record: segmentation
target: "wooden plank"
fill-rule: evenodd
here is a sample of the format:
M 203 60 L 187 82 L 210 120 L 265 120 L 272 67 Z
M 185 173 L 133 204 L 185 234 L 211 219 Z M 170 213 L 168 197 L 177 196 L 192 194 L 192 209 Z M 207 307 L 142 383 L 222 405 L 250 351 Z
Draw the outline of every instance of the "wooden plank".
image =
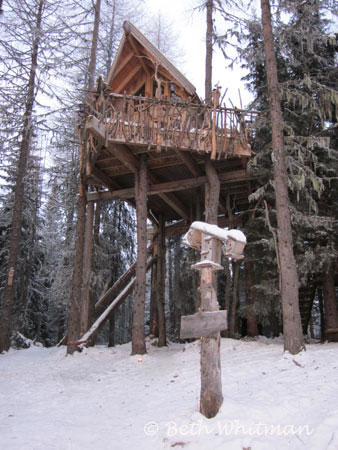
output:
M 104 141 L 105 141 L 105 131 L 106 129 L 104 124 L 98 120 L 95 116 L 91 115 L 89 116 L 88 116 L 86 121 L 85 128 L 86 131 L 90 131 L 94 136 Z
M 189 153 L 181 150 L 175 150 L 176 153 L 189 170 L 192 174 L 193 176 L 197 177 L 201 175 L 202 175 L 202 171 L 200 167 Z
M 135 54 L 138 58 L 140 64 L 147 75 L 150 76 L 150 73 L 148 68 L 144 60 L 144 57 L 138 49 L 130 33 L 128 32 L 126 27 L 125 29 L 128 42 L 130 45 Z
M 216 333 L 227 329 L 227 311 L 222 310 L 220 311 L 210 311 L 204 312 L 200 311 L 195 314 L 181 317 L 180 339 L 197 338 L 203 337 L 206 338 L 211 337 L 215 337 Z
M 99 169 L 96 167 L 94 167 L 90 176 L 89 179 L 92 178 L 94 182 L 92 184 L 102 185 L 112 190 L 120 189 L 120 185 L 117 183 L 110 177 L 104 173 Z
M 140 166 L 140 162 L 138 158 L 124 145 L 114 144 L 110 144 L 108 148 L 110 152 L 124 164 L 131 172 L 136 173 Z
M 141 69 L 141 67 L 142 66 L 136 65 L 133 70 L 130 71 L 123 80 L 114 90 L 117 92 L 122 92 L 125 88 L 127 85 Z
M 122 71 L 131 60 L 134 56 L 134 54 L 131 50 L 127 56 L 125 56 L 122 62 L 120 60 L 118 67 L 118 68 L 114 76 L 115 79 Z

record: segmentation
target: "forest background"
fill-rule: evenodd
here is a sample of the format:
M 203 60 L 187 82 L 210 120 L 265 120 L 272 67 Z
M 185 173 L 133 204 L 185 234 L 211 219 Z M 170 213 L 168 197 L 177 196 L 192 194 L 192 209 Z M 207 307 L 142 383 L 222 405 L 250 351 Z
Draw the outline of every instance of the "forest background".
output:
M 79 164 L 79 140 L 75 130 L 79 119 L 79 107 L 88 97 L 90 62 L 95 11 L 93 2 L 70 0 L 10 0 L 1 3 L 0 132 L 0 280 L 2 316 L 5 312 L 4 289 L 12 266 L 9 235 L 13 232 L 13 219 L 17 213 L 22 217 L 15 231 L 19 244 L 16 259 L 14 302 L 11 306 L 12 344 L 21 345 L 25 336 L 49 346 L 58 343 L 66 333 L 70 299 L 76 222 Z M 337 151 L 337 38 L 332 21 L 337 13 L 335 2 L 314 0 L 296 2 L 280 1 L 273 7 L 274 30 L 284 122 L 284 136 L 287 147 L 288 185 L 290 195 L 295 254 L 302 295 L 313 307 L 304 331 L 318 338 L 325 336 L 325 310 L 333 309 L 331 328 L 338 328 L 338 319 L 335 280 L 337 269 L 338 166 Z M 252 185 L 251 210 L 246 213 L 245 229 L 248 239 L 245 264 L 231 263 L 220 282 L 219 301 L 222 307 L 230 310 L 232 319 L 229 333 L 233 336 L 261 333 L 278 336 L 282 329 L 278 267 L 272 230 L 276 226 L 271 143 L 262 31 L 259 17 L 239 3 L 217 0 L 214 4 L 214 48 L 223 54 L 224 73 L 215 77 L 225 89 L 233 82 L 225 68 L 237 63 L 246 73 L 243 80 L 252 97 L 250 107 L 260 112 L 253 144 L 255 155 L 247 170 L 258 179 Z M 149 5 L 141 1 L 102 0 L 95 76 L 106 77 L 121 37 L 123 20 L 130 20 L 143 31 L 152 42 L 181 68 L 182 58 L 174 28 L 163 13 L 149 17 Z M 124 202 L 103 203 L 96 211 L 94 241 L 94 260 L 91 284 L 98 297 L 135 261 L 135 213 Z M 177 340 L 180 316 L 195 311 L 196 280 L 189 273 L 194 254 L 182 247 L 180 238 L 167 239 L 166 312 L 169 338 Z M 122 305 L 98 338 L 98 342 L 121 343 L 130 340 L 132 301 L 132 296 Z M 229 218 L 242 213 L 235 204 L 229 205 Z M 193 55 L 202 52 L 204 29 L 200 41 L 195 43 Z M 194 15 L 204 14 L 202 5 L 196 2 Z M 229 5 L 239 10 L 229 12 Z M 204 73 L 201 66 L 195 72 Z M 149 327 L 149 301 L 147 314 Z

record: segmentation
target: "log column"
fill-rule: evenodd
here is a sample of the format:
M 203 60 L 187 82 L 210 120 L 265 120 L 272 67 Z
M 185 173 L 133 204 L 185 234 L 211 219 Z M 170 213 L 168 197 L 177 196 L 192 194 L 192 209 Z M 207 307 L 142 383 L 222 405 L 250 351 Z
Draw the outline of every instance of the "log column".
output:
M 90 305 L 91 299 L 90 284 L 91 266 L 92 260 L 93 238 L 93 231 L 94 209 L 94 202 L 89 202 L 87 207 L 87 211 L 85 229 L 84 251 L 83 274 L 83 282 L 81 292 L 81 335 L 88 331 L 90 325 L 89 315 L 90 317 Z
M 158 315 L 159 325 L 159 333 L 158 346 L 162 347 L 166 345 L 166 335 L 165 312 L 164 304 L 165 278 L 165 239 L 164 220 L 162 214 L 159 218 L 158 239 L 158 246 L 157 273 L 157 288 L 156 299 Z
M 220 351 L 220 333 L 218 332 L 214 337 L 201 339 L 201 383 L 200 406 L 200 412 L 208 418 L 214 417 L 218 412 L 223 402 L 221 374 Z M 206 222 L 217 225 L 220 184 L 217 173 L 210 161 L 207 161 L 205 166 L 208 180 L 206 187 Z M 217 276 L 211 268 L 206 268 L 201 271 L 201 307 L 202 311 L 215 311 L 219 309 L 217 298 Z M 207 240 L 203 239 L 202 244 L 202 252 L 206 251 L 211 242 Z
M 140 165 L 135 174 L 135 192 L 137 223 L 137 251 L 136 274 L 136 279 L 134 295 L 133 317 L 132 330 L 132 354 L 146 354 L 145 335 L 145 323 L 144 319 L 146 286 L 147 256 L 147 192 L 148 188 L 147 177 L 147 169 L 146 154 L 142 154 L 140 160 Z

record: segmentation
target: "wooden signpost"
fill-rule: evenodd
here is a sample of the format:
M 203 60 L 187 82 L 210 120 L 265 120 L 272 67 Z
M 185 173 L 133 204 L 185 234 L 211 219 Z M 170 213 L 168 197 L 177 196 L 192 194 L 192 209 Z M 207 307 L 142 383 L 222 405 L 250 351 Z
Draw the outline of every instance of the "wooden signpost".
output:
M 227 311 L 220 311 L 216 293 L 214 272 L 224 268 L 220 265 L 222 248 L 222 243 L 224 243 L 223 249 L 225 256 L 237 260 L 243 258 L 242 252 L 246 244 L 246 238 L 240 230 L 224 230 L 215 225 L 211 225 L 203 222 L 193 222 L 184 239 L 185 244 L 201 251 L 201 261 L 191 267 L 201 271 L 201 308 L 196 314 L 181 317 L 181 325 L 180 338 L 202 338 L 205 344 L 201 346 L 201 385 L 200 412 L 208 418 L 215 417 L 223 401 L 221 378 L 220 353 L 220 331 L 227 329 Z
M 223 310 L 221 311 L 210 311 L 204 312 L 200 311 L 195 314 L 181 317 L 181 327 L 180 338 L 183 339 L 191 338 L 208 337 L 215 337 L 215 333 L 219 332 L 223 330 L 227 329 L 227 311 Z

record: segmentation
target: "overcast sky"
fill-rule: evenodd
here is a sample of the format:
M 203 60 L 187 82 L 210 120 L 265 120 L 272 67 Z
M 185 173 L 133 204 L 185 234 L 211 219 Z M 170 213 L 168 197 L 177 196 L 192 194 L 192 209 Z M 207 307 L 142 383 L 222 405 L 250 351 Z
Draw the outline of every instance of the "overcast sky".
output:
M 179 37 L 179 46 L 183 49 L 185 58 L 185 64 L 180 69 L 189 80 L 195 85 L 198 95 L 204 98 L 205 49 L 205 35 L 206 29 L 205 16 L 205 12 L 193 11 L 194 7 L 201 2 L 197 0 L 145 0 L 151 10 L 155 13 L 159 11 L 172 22 L 176 33 Z M 213 85 L 219 84 L 222 88 L 222 93 L 226 88 L 228 89 L 226 97 L 227 106 L 231 106 L 229 99 L 230 98 L 234 106 L 240 107 L 240 103 L 238 90 L 240 88 L 243 106 L 250 101 L 250 96 L 245 89 L 244 84 L 240 79 L 244 74 L 238 67 L 233 70 L 226 69 L 224 59 L 220 51 L 215 50 L 213 56 Z

